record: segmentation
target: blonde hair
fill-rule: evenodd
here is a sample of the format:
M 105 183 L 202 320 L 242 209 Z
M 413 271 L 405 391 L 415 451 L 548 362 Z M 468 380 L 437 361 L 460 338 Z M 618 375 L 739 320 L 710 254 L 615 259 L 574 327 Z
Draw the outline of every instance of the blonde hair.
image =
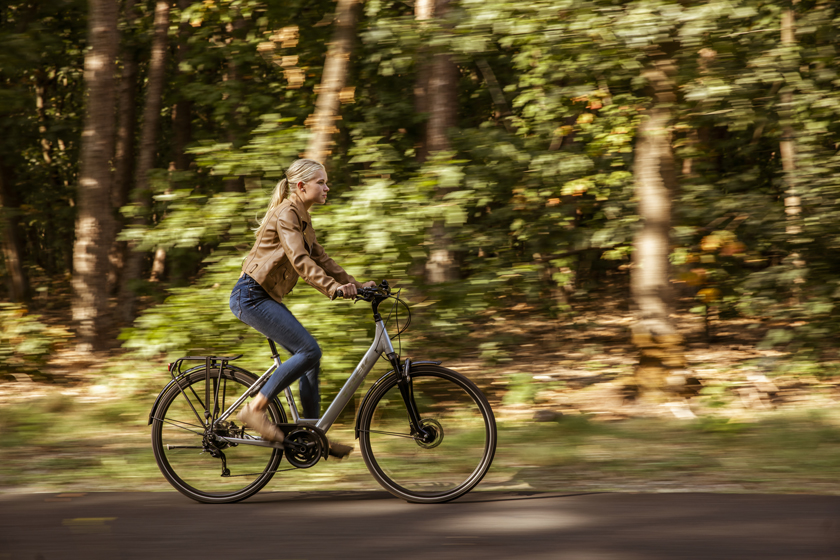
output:
M 256 232 L 256 236 L 259 237 L 265 228 L 269 216 L 282 202 L 286 198 L 287 194 L 295 192 L 296 186 L 299 182 L 305 183 L 312 179 L 318 170 L 325 170 L 323 165 L 316 161 L 309 159 L 298 159 L 291 164 L 285 171 L 285 177 L 278 182 L 271 197 L 268 208 L 264 217 L 259 222 L 260 225 Z

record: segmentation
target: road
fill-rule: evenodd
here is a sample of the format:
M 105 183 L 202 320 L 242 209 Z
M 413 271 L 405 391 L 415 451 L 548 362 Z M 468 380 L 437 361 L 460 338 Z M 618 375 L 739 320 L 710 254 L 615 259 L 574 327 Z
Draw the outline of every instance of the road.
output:
M 237 505 L 206 505 L 195 503 L 174 492 L 158 493 L 12 494 L 0 496 L 0 560 L 123 559 L 229 559 L 241 560 L 376 559 L 620 559 L 624 560 L 757 558 L 814 559 L 840 559 L 840 497 L 807 495 L 663 494 L 597 493 L 586 494 L 474 492 L 455 502 L 438 505 L 411 505 L 379 492 L 265 492 Z

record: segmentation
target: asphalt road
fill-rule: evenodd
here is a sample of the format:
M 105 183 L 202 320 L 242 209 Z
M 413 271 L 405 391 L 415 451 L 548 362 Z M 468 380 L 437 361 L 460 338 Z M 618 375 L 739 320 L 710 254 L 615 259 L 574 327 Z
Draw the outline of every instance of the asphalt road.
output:
M 667 494 L 632 494 L 618 493 L 562 494 L 474 492 L 453 503 L 437 505 L 411 505 L 379 492 L 265 492 L 237 505 L 201 505 L 173 492 L 163 493 L 15 494 L 0 496 L 0 560 L 119 559 L 186 559 L 304 560 L 320 558 L 381 559 L 559 559 L 716 559 L 731 558 L 840 559 L 840 497 L 801 495 Z

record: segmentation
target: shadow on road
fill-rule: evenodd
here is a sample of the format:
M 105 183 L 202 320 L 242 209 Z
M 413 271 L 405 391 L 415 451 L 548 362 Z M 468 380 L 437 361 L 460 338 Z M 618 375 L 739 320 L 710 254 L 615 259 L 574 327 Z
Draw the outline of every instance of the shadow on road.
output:
M 269 492 L 232 506 L 197 504 L 174 492 L 146 493 L 32 494 L 0 496 L 0 559 L 105 559 L 194 558 L 313 559 L 318 558 L 409 559 L 547 559 L 566 558 L 579 559 L 664 560 L 696 558 L 833 559 L 840 557 L 840 497 L 804 495 L 668 494 L 475 492 L 453 503 L 420 506 L 403 502 L 384 492 Z

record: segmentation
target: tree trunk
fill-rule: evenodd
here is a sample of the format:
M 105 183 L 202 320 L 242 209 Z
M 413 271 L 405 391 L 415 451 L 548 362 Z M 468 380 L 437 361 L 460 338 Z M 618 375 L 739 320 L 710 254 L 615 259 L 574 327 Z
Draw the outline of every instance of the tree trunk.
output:
M 457 92 L 458 70 L 448 53 L 437 52 L 432 54 L 430 62 L 421 66 L 416 93 L 416 105 L 429 115 L 426 125 L 424 145 L 419 160 L 424 161 L 427 155 L 451 149 L 447 133 L 448 129 L 455 126 L 457 115 Z M 418 21 L 422 22 L 445 14 L 448 8 L 449 0 L 418 0 L 415 5 L 415 14 Z
M 456 126 L 457 114 L 457 93 L 458 69 L 447 53 L 436 53 L 433 57 L 428 89 L 429 101 L 429 116 L 426 129 L 426 147 L 429 154 L 450 150 L 451 146 L 447 134 L 449 128 Z M 439 2 L 438 5 L 445 7 L 446 2 Z
M 801 201 L 797 181 L 797 173 L 795 135 L 792 123 L 793 115 L 793 99 L 792 86 L 787 84 L 783 88 L 781 95 L 781 106 L 780 115 L 783 121 L 782 138 L 780 142 L 780 150 L 783 169 L 787 188 L 785 195 L 785 210 L 787 217 L 786 234 L 791 235 L 799 235 L 802 230 L 800 221 Z M 794 23 L 795 21 L 793 8 L 783 11 L 781 25 L 781 40 L 784 47 L 795 47 Z M 788 70 L 796 72 L 799 68 L 793 68 Z M 798 256 L 794 254 L 794 260 L 798 260 Z
M 186 147 L 192 142 L 192 101 L 185 96 L 179 95 L 173 109 L 172 115 L 173 137 L 173 160 L 170 164 L 170 171 L 183 172 L 190 170 L 191 160 Z M 179 27 L 177 55 L 178 69 L 187 59 L 188 42 L 191 31 L 191 27 L 188 22 L 182 21 Z M 155 252 L 150 280 L 154 282 L 162 279 L 165 269 L 167 251 L 162 247 L 158 247 Z M 178 0 L 178 6 L 182 12 L 190 6 L 192 0 Z M 230 181 L 225 181 L 225 188 L 226 192 L 230 187 Z M 232 144 L 233 139 L 229 136 Z
M 435 52 L 431 61 L 424 69 L 428 69 L 429 74 L 419 80 L 425 89 L 423 93 L 428 112 L 424 146 L 421 150 L 421 158 L 425 158 L 425 153 L 430 156 L 443 151 L 448 151 L 451 147 L 448 137 L 448 129 L 455 126 L 457 118 L 457 93 L 458 69 L 447 52 Z M 459 275 L 458 265 L 455 253 L 452 249 L 452 236 L 441 219 L 433 224 L 430 233 L 431 248 L 426 267 L 427 283 L 435 284 L 457 280 Z M 416 3 L 416 18 L 421 21 L 445 14 L 450 0 L 436 0 L 435 4 L 425 1 Z M 436 195 L 439 200 L 447 194 L 448 190 L 439 188 Z
M 24 246 L 22 240 L 18 216 L 20 204 L 11 187 L 10 174 L 0 162 L 0 221 L 2 221 L 2 247 L 6 271 L 9 276 L 9 291 L 12 301 L 23 303 L 29 302 L 31 296 L 31 292 L 28 278 L 23 263 Z
M 49 79 L 47 70 L 41 69 L 34 72 L 34 83 L 36 111 L 38 119 L 38 131 L 40 138 L 41 153 L 49 179 L 50 184 L 56 187 L 62 183 L 57 171 L 57 166 L 53 165 L 53 147 L 49 137 L 49 118 L 47 112 L 47 105 L 49 98 L 49 87 L 57 82 L 53 79 Z M 31 245 L 36 260 L 43 268 L 45 273 L 51 276 L 56 274 L 57 263 L 54 252 L 45 248 L 57 245 L 56 233 L 53 228 L 47 228 L 43 233 L 42 243 L 35 243 Z M 45 218 L 48 222 L 57 219 L 53 209 L 48 206 L 45 210 Z
M 337 131 L 335 124 L 339 118 L 340 94 L 346 83 L 349 67 L 349 62 L 356 30 L 358 0 L 338 0 L 335 17 L 336 28 L 327 52 L 322 79 L 317 99 L 315 112 L 311 119 L 313 134 L 306 149 L 305 157 L 325 164 L 331 150 L 333 134 Z
M 432 64 L 428 59 L 428 46 L 421 46 L 416 57 L 417 71 L 417 80 L 415 85 L 414 94 L 415 110 L 418 115 L 426 114 L 429 110 L 429 80 L 432 68 Z M 425 22 L 431 19 L 434 15 L 435 0 L 415 0 L 415 17 L 422 27 Z M 426 160 L 428 154 L 424 131 L 423 140 L 417 152 L 417 157 L 418 161 L 422 162 Z
M 110 325 L 107 292 L 108 254 L 113 238 L 113 221 L 110 191 L 111 185 L 110 163 L 114 153 L 115 111 L 114 79 L 116 53 L 119 41 L 118 24 L 118 3 L 110 0 L 89 0 L 89 50 L 85 56 L 84 77 L 88 95 L 84 129 L 81 142 L 80 175 L 77 202 L 76 236 L 73 259 L 73 278 L 74 298 L 72 306 L 73 320 L 78 324 L 79 350 L 85 352 L 106 347 L 108 342 L 106 334 Z
M 671 142 L 672 107 L 676 100 L 672 76 L 676 71 L 671 60 L 654 63 L 644 74 L 652 89 L 653 103 L 637 132 L 634 169 L 636 194 L 642 226 L 634 241 L 633 264 L 631 271 L 631 287 L 638 320 L 633 328 L 633 340 L 640 350 L 640 360 L 636 372 L 637 382 L 644 393 L 649 393 L 662 388 L 668 368 L 682 367 L 684 363 L 680 337 L 670 320 L 671 306 L 670 268 L 669 255 L 671 219 L 671 199 L 676 186 L 675 162 Z
M 184 97 L 179 97 L 173 109 L 172 117 L 174 133 L 173 160 L 170 164 L 170 171 L 188 171 L 190 164 L 190 158 L 186 151 L 187 145 L 191 142 L 192 122 L 192 104 L 190 100 Z M 156 282 L 162 280 L 165 270 L 167 251 L 163 246 L 155 249 L 150 276 L 150 282 Z M 178 69 L 186 60 L 186 53 L 190 31 L 190 24 L 182 21 L 179 27 L 179 33 L 177 53 Z M 240 178 L 226 179 L 224 191 L 229 192 L 239 192 L 245 190 L 239 188 Z M 178 0 L 178 7 L 182 11 L 189 7 L 191 0 Z M 229 76 L 236 80 L 236 67 L 231 60 L 229 66 Z M 228 139 L 233 145 L 235 138 L 232 125 L 227 128 Z M 237 20 L 235 26 L 242 21 Z M 166 194 L 172 191 L 167 189 Z
M 51 144 L 47 136 L 47 119 L 45 103 L 46 91 L 46 81 L 41 72 L 36 72 L 36 79 L 35 89 L 36 97 L 36 108 L 39 124 L 40 143 L 42 152 L 42 156 L 48 167 L 52 162 L 51 150 L 52 150 Z
M 122 72 L 119 85 L 118 118 L 112 191 L 112 202 L 115 212 L 116 233 L 120 232 L 124 226 L 123 218 L 118 210 L 127 204 L 131 187 L 135 148 L 137 78 L 138 69 L 136 54 L 132 41 L 124 41 L 121 51 Z M 117 240 L 116 235 L 109 254 L 110 270 L 108 279 L 109 293 L 113 294 L 117 291 L 124 267 L 127 249 L 126 242 Z M 123 10 L 127 29 L 131 30 L 136 24 L 135 0 L 126 0 Z
M 157 247 L 154 254 L 150 276 L 150 282 L 157 282 L 162 280 L 165 269 L 167 251 L 162 247 Z
M 133 200 L 142 211 L 133 222 L 134 227 L 142 228 L 147 225 L 147 215 L 152 203 L 149 176 L 154 164 L 155 151 L 162 104 L 162 97 L 165 75 L 170 5 L 168 1 L 159 0 L 155 5 L 154 32 L 142 126 L 140 148 L 135 176 L 135 186 Z M 127 323 L 133 320 L 135 311 L 135 295 L 130 285 L 141 278 L 145 253 L 137 250 L 136 243 L 130 242 L 128 255 L 121 286 L 119 315 L 122 321 Z
M 174 108 L 173 116 L 174 138 L 174 154 L 175 170 L 180 171 L 187 171 L 190 166 L 190 157 L 186 152 L 186 148 L 192 140 L 192 103 L 188 98 L 179 95 Z M 190 26 L 188 22 L 182 21 L 179 28 L 177 55 L 178 67 L 186 61 L 187 57 L 188 41 L 190 33 Z M 192 0 L 179 0 L 178 5 L 182 12 L 190 6 Z

